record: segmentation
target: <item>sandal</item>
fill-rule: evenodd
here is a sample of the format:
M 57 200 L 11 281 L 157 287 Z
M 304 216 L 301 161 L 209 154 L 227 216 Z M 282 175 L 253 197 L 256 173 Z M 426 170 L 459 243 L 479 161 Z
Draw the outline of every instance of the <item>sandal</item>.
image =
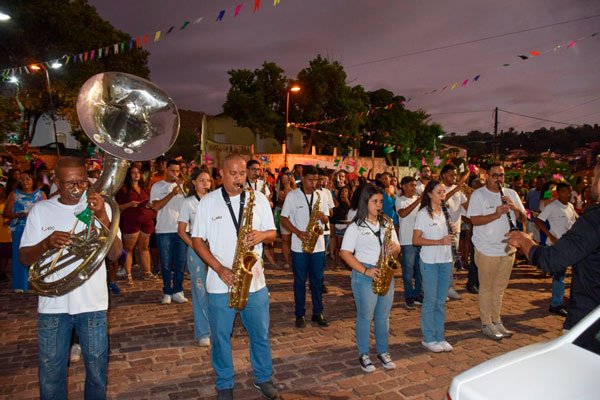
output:
M 132 275 L 130 274 L 127 275 L 127 280 L 125 284 L 128 285 L 133 285 L 133 282 Z
M 158 276 L 152 273 L 148 273 L 144 275 L 143 280 L 146 281 L 156 281 L 160 279 Z

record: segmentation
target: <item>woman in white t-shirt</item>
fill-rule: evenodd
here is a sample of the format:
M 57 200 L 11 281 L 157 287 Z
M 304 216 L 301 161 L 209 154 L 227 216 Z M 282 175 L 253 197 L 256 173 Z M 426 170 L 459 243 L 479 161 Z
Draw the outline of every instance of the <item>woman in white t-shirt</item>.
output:
M 355 301 L 357 313 L 356 322 L 356 335 L 361 369 L 365 372 L 372 372 L 376 369 L 369 357 L 370 327 L 374 319 L 374 327 L 377 357 L 382 362 L 384 369 L 392 369 L 396 367 L 389 354 L 389 315 L 393 303 L 394 291 L 394 282 L 393 278 L 386 295 L 381 296 L 374 293 L 372 287 L 373 279 L 378 279 L 380 271 L 376 266 L 378 261 L 387 229 L 391 227 L 391 241 L 388 245 L 387 253 L 395 257 L 400 252 L 400 246 L 393 224 L 389 225 L 381 217 L 383 205 L 383 193 L 381 189 L 373 185 L 369 184 L 359 187 L 360 192 L 356 216 L 346 229 L 341 248 L 341 258 L 352 268 L 351 285 Z
M 422 344 L 428 349 L 433 352 L 452 351 L 452 346 L 444 339 L 445 307 L 445 302 L 452 275 L 452 255 L 451 248 L 452 238 L 448 231 L 448 225 L 440 204 L 445 200 L 445 188 L 439 181 L 429 181 L 425 187 L 419 212 L 417 214 L 413 232 L 413 245 L 421 246 L 420 257 L 420 270 L 422 278 L 424 297 L 421 316 Z
M 190 195 L 183 200 L 178 220 L 178 234 L 188 247 L 187 252 L 187 267 L 190 275 L 192 295 L 192 300 L 194 320 L 194 336 L 200 346 L 209 346 L 211 333 L 208 318 L 208 297 L 206 289 L 207 268 L 205 264 L 196 253 L 193 248 L 190 232 L 192 232 L 197 209 L 200 203 L 201 198 L 210 191 L 212 182 L 208 172 L 196 169 L 192 174 L 191 179 L 192 190 Z

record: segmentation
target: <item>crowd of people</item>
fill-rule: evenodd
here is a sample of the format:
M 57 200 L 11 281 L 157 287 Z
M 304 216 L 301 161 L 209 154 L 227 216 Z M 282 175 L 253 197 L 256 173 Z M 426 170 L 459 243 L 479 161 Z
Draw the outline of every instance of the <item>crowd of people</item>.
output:
M 134 284 L 133 276 L 162 285 L 161 304 L 187 303 L 184 291 L 185 273 L 189 274 L 194 318 L 194 337 L 200 346 L 210 347 L 219 400 L 233 398 L 234 372 L 230 339 L 237 310 L 229 306 L 231 285 L 239 278 L 232 270 L 240 245 L 254 253 L 258 261 L 241 270 L 251 276 L 246 304 L 239 313 L 250 339 L 250 352 L 255 386 L 267 399 L 280 396 L 272 380 L 273 369 L 269 338 L 269 298 L 264 268 L 279 265 L 293 273 L 295 327 L 306 329 L 306 281 L 310 284 L 311 322 L 324 329 L 330 324 L 324 305 L 326 265 L 348 269 L 356 311 L 356 337 L 358 364 L 366 374 L 377 369 L 370 356 L 370 330 L 373 322 L 376 356 L 385 370 L 396 367 L 389 350 L 389 318 L 394 299 L 395 279 L 402 279 L 404 306 L 411 311 L 421 306 L 422 346 L 435 353 L 454 351 L 444 334 L 447 300 L 460 299 L 453 271 L 464 268 L 468 269 L 467 292 L 477 294 L 482 335 L 494 340 L 509 338 L 515 333 L 504 325 L 501 314 L 503 294 L 509 282 L 517 250 L 553 276 L 549 312 L 566 317 L 565 329 L 569 329 L 600 303 L 598 262 L 598 168 L 593 182 L 583 181 L 577 192 L 566 182 L 539 176 L 525 187 L 521 176 L 515 176 L 508 185 L 503 164 L 495 163 L 478 172 L 448 162 L 436 174 L 425 164 L 417 174 L 399 177 L 387 172 L 365 177 L 342 170 L 332 171 L 305 164 L 282 168 L 273 173 L 257 160 L 231 154 L 215 170 L 161 157 L 151 163 L 133 162 L 126 173 L 124 184 L 114 196 L 121 212 L 120 234 L 111 247 L 105 264 L 90 279 L 71 292 L 57 297 L 39 297 L 39 319 L 40 389 L 42 398 L 62 397 L 66 389 L 66 369 L 73 330 L 77 335 L 86 366 L 85 398 L 106 398 L 108 292 L 118 295 L 122 287 Z M 100 169 L 70 156 L 58 160 L 51 182 L 48 170 L 12 171 L 0 194 L 3 222 L 0 232 L 2 247 L 0 279 L 8 279 L 8 257 L 12 253 L 11 287 L 15 293 L 27 293 L 27 268 L 51 249 L 70 245 L 72 235 L 84 229 L 73 212 L 87 205 L 104 225 L 110 225 L 111 212 L 99 195 L 89 190 Z M 385 274 L 381 254 L 396 259 L 403 270 L 392 279 L 385 294 L 376 294 L 371 286 Z M 573 266 L 572 294 L 568 307 L 564 302 L 566 267 Z M 278 237 L 281 242 L 281 263 L 274 249 Z M 51 341 L 60 345 L 51 354 L 45 343 Z M 121 288 L 117 282 L 119 268 L 125 270 Z M 102 339 L 91 344 L 90 337 Z

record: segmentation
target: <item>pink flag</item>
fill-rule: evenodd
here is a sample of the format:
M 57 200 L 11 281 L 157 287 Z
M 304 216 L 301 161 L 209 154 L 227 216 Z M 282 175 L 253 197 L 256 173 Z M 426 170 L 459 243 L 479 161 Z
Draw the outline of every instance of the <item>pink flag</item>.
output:
M 234 17 L 239 15 L 237 14 L 239 14 L 243 4 L 239 4 L 235 7 L 234 16 Z
M 421 161 L 422 166 L 423 165 L 427 165 L 427 163 L 425 157 L 423 157 Z
M 465 79 L 462 84 L 461 86 L 463 86 L 463 87 L 467 85 L 469 80 L 470 79 Z
M 569 43 L 567 47 L 570 48 L 574 46 L 576 42 L 577 41 L 573 41 Z

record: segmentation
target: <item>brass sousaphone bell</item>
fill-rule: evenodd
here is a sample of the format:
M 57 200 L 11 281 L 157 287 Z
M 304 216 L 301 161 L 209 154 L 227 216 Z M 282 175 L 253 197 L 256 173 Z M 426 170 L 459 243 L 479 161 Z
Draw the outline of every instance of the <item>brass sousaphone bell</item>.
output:
M 82 127 L 87 136 L 99 147 L 105 151 L 102 173 L 90 190 L 101 194 L 111 210 L 112 218 L 110 226 L 96 227 L 94 223 L 90 224 L 91 228 L 74 235 L 72 244 L 62 249 L 51 249 L 44 253 L 38 261 L 31 266 L 29 273 L 29 282 L 33 289 L 41 295 L 52 297 L 64 295 L 84 283 L 99 267 L 106 256 L 118 232 L 120 216 L 119 207 L 112 197 L 122 185 L 130 161 L 152 160 L 165 152 L 175 143 L 179 129 L 179 115 L 173 100 L 163 91 L 150 81 L 133 75 L 117 72 L 106 72 L 95 75 L 86 81 L 80 91 L 77 102 L 77 113 Z M 71 266 L 80 263 L 76 268 Z

